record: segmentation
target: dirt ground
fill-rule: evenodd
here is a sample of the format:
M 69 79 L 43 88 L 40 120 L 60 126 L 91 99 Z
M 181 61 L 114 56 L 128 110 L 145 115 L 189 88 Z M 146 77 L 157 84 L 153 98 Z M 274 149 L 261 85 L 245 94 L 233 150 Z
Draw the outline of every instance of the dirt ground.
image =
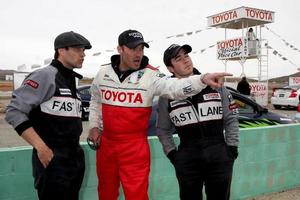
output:
M 300 200 L 300 187 L 289 190 L 280 192 L 278 192 L 264 195 L 259 197 L 247 199 L 250 200 Z
M 4 113 L 5 111 L 6 104 L 0 101 L 0 115 Z
M 13 89 L 13 82 L 11 81 L 0 81 L 0 91 L 12 91 Z

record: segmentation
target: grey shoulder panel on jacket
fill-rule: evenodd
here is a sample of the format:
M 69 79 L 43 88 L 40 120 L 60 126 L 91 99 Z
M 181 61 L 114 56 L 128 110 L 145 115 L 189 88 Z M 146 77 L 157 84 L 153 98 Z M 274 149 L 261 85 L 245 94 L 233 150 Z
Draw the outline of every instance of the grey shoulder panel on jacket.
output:
M 52 97 L 55 91 L 56 87 L 55 80 L 56 74 L 58 70 L 52 66 L 48 66 L 41 69 L 36 70 L 28 75 L 24 80 L 20 87 L 13 91 L 13 97 L 10 103 L 7 107 L 6 115 L 5 120 L 10 124 L 15 128 L 15 127 L 28 120 L 29 120 L 29 114 L 32 109 L 38 106 Z

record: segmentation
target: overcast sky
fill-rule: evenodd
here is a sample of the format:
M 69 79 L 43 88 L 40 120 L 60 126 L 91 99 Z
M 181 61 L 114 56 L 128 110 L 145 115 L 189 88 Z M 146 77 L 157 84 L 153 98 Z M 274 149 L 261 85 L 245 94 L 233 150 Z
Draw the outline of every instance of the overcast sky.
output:
M 145 53 L 150 59 L 150 65 L 159 66 L 162 71 L 167 72 L 162 60 L 163 51 L 172 43 L 183 44 L 190 44 L 196 53 L 191 54 L 195 67 L 202 72 L 225 71 L 224 63 L 216 58 L 216 47 L 207 48 L 226 37 L 224 29 L 207 29 L 207 17 L 225 11 L 244 6 L 268 10 L 275 12 L 275 22 L 267 25 L 276 35 L 262 27 L 262 37 L 268 40 L 269 45 L 274 49 L 269 50 L 269 77 L 276 77 L 295 73 L 300 65 L 300 52 L 294 50 L 285 44 L 283 40 L 300 49 L 300 30 L 299 26 L 300 12 L 300 0 L 275 0 L 271 1 L 253 0 L 246 1 L 232 0 L 209 0 L 205 1 L 195 0 L 146 0 L 27 0 L 23 1 L 17 0 L 1 0 L 0 13 L 0 45 L 0 69 L 17 69 L 18 65 L 26 64 L 29 70 L 31 65 L 36 64 L 43 65 L 45 59 L 54 56 L 53 43 L 56 36 L 63 32 L 72 30 L 81 34 L 91 41 L 93 48 L 86 51 L 86 57 L 83 67 L 79 72 L 86 76 L 93 77 L 96 73 L 101 64 L 108 63 L 112 54 L 117 53 L 107 51 L 116 49 L 118 34 L 127 29 L 136 29 L 142 32 L 146 41 L 150 41 L 150 49 L 145 49 Z M 245 64 L 245 74 L 250 77 L 257 76 L 258 68 L 257 60 L 248 60 Z M 227 70 L 236 76 L 240 76 L 242 71 L 241 63 L 229 60 Z M 203 30 L 199 33 L 181 37 L 174 37 L 169 39 L 165 37 L 194 31 Z M 232 38 L 241 36 L 241 31 L 230 32 Z M 273 55 L 273 50 L 277 50 L 282 56 Z M 92 55 L 98 52 L 102 53 L 97 56 Z M 283 56 L 289 60 L 284 61 Z M 203 53 L 199 52 L 204 49 Z

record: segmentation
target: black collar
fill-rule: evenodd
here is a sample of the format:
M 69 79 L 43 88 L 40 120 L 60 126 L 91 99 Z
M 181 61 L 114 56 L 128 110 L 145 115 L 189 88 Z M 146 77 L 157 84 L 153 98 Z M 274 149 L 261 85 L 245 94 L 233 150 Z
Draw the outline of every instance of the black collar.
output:
M 127 77 L 132 73 L 138 70 L 143 69 L 147 66 L 149 61 L 148 57 L 144 56 L 143 55 L 142 61 L 140 65 L 139 69 L 135 70 L 129 70 L 122 72 L 121 72 L 119 68 L 120 62 L 120 55 L 113 55 L 111 58 L 111 64 L 116 74 L 118 75 L 119 79 L 121 82 L 125 80 L 126 78 Z
M 83 77 L 82 75 L 77 73 L 71 69 L 66 68 L 59 60 L 55 59 L 53 59 L 50 65 L 54 66 L 55 67 L 63 74 L 67 76 L 71 76 L 76 77 L 80 79 L 84 78 Z

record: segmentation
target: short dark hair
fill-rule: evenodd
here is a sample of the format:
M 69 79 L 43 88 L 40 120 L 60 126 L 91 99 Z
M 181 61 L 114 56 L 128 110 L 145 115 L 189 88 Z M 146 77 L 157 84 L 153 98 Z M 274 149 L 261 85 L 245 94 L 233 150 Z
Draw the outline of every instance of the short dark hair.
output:
M 55 50 L 54 59 L 58 59 L 59 54 L 57 49 Z
M 58 59 L 59 55 L 58 49 L 55 50 L 54 59 Z M 68 48 L 70 47 L 65 47 L 66 50 L 70 49 Z

